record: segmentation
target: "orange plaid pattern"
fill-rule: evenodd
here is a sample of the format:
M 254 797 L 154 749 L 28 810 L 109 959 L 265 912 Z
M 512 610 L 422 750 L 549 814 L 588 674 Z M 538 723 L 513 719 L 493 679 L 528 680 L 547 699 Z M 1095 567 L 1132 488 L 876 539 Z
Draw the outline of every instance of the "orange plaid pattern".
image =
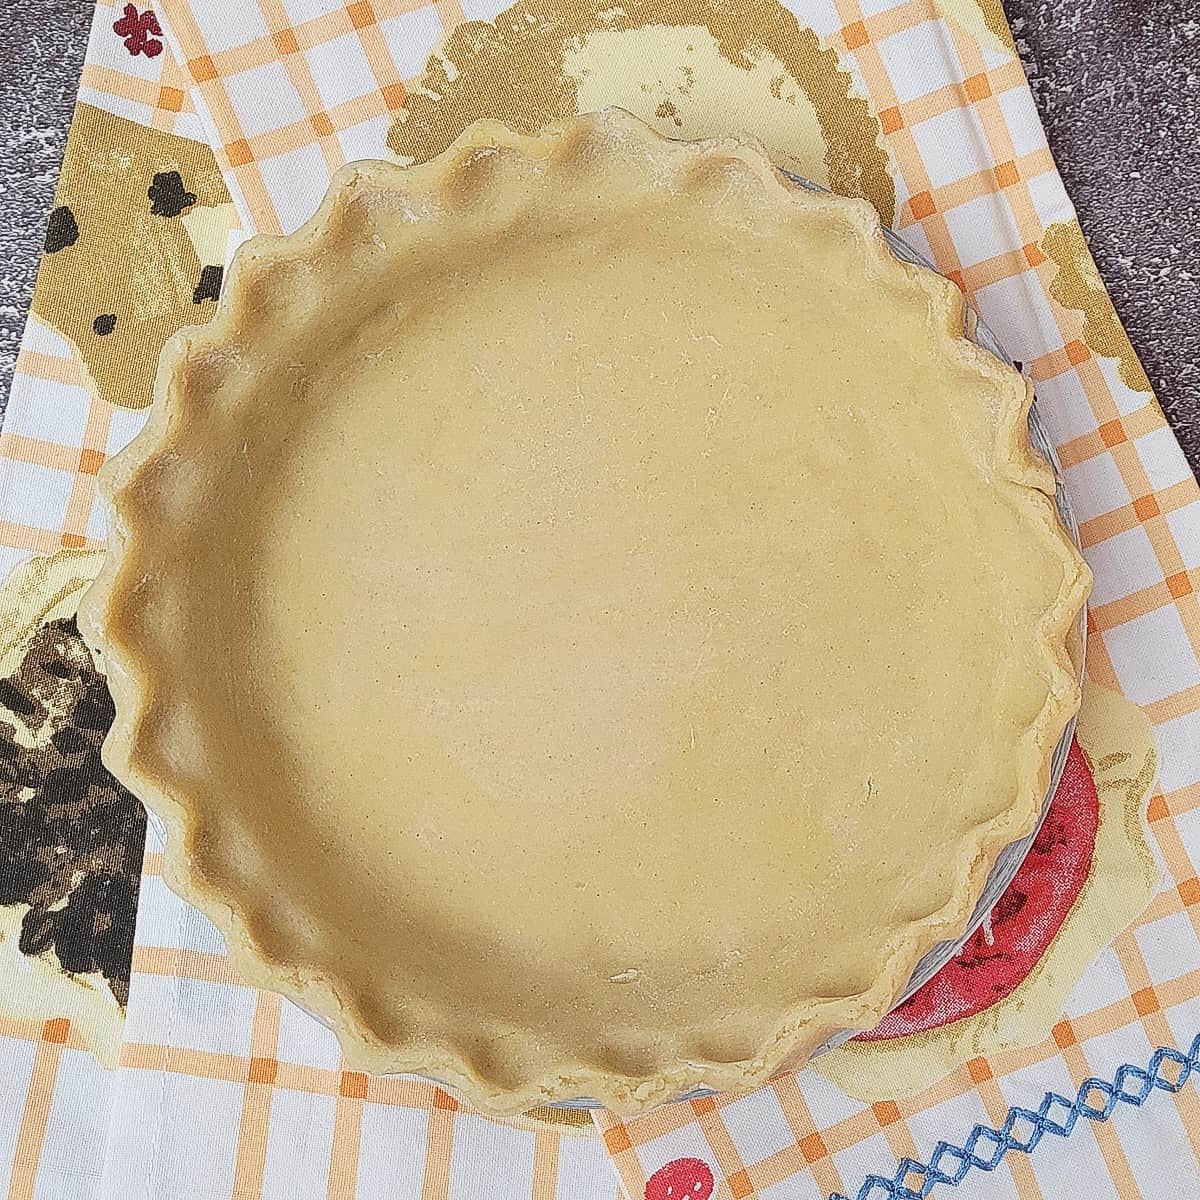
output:
M 391 114 L 405 104 L 409 82 L 440 35 L 464 19 L 457 0 L 438 0 L 430 6 L 419 0 L 380 0 L 342 5 L 290 5 L 284 0 L 255 0 L 241 17 L 245 38 L 230 46 L 224 34 L 215 46 L 202 6 L 188 3 L 163 4 L 193 86 L 193 99 L 214 135 L 214 148 L 244 220 L 261 233 L 293 228 L 311 211 L 328 175 L 349 158 L 379 153 Z M 287 99 L 288 120 L 261 126 L 242 93 L 243 82 L 256 74 L 273 79 Z M 357 86 L 331 88 L 312 54 L 340 41 L 344 61 L 338 67 L 359 82 Z M 396 41 L 395 28 L 407 28 L 420 37 L 419 51 Z M 297 192 L 281 185 L 285 176 L 302 185 Z M 212 9 L 207 18 L 224 22 L 229 14 Z M 310 194 L 303 185 L 315 177 L 318 195 Z
M 372 1077 L 343 1067 L 333 1036 L 275 994 L 254 992 L 233 974 L 206 919 L 173 898 L 155 871 L 162 852 L 152 829 L 143 884 L 146 911 L 155 913 L 153 943 L 144 936 L 135 947 L 130 1011 L 114 1089 L 109 1158 L 117 1162 L 100 1195 L 120 1196 L 146 1137 L 141 1116 L 149 1099 L 169 1087 L 181 1112 L 200 1105 L 208 1125 L 205 1159 L 208 1178 L 238 1197 L 265 1194 L 308 1195 L 317 1174 L 319 1196 L 373 1195 L 389 1171 L 417 1181 L 424 1197 L 467 1196 L 479 1169 L 505 1173 L 533 1200 L 569 1195 L 585 1180 L 588 1194 L 611 1200 L 619 1189 L 599 1138 L 576 1138 L 569 1150 L 560 1149 L 558 1135 L 485 1121 L 444 1089 L 428 1081 L 406 1077 Z M 287 1150 L 296 1123 L 309 1130 L 318 1150 L 312 1162 Z M 188 1179 L 164 1165 L 158 1181 L 164 1195 L 187 1195 Z M 160 1025 L 174 1003 L 192 1015 Z M 128 1143 L 131 1152 L 114 1156 L 113 1145 Z M 207 1113 L 216 1100 L 220 1111 Z
M 69 1019 L 60 1017 L 47 1020 L 16 1020 L 0 1017 L 0 1076 L 5 1082 L 5 1098 L 16 1106 L 4 1112 L 0 1124 L 5 1136 L 0 1145 L 0 1181 L 7 1180 L 9 1200 L 26 1200 L 45 1195 L 68 1197 L 95 1193 L 103 1154 L 110 1082 Z M 66 1166 L 43 1164 L 49 1148 Z
M 1147 816 L 1169 878 L 1141 918 L 1090 972 L 1044 1043 L 975 1059 L 918 1095 L 868 1106 L 855 1104 L 813 1073 L 783 1076 L 750 1098 L 719 1097 L 668 1106 L 634 1122 L 596 1113 L 601 1138 L 591 1144 L 487 1124 L 434 1085 L 411 1079 L 372 1079 L 343 1069 L 327 1036 L 287 1005 L 240 985 L 204 923 L 162 888 L 160 847 L 148 845 L 128 1035 L 117 1076 L 112 1134 L 139 1170 L 168 1170 L 144 1158 L 146 1097 L 169 1094 L 174 1108 L 209 1121 L 205 1178 L 220 1194 L 253 1195 L 279 1183 L 275 1140 L 297 1120 L 316 1138 L 320 1194 L 348 1195 L 391 1170 L 418 1178 L 422 1197 L 469 1195 L 490 1168 L 477 1149 L 483 1129 L 491 1161 L 512 1172 L 505 1195 L 613 1195 L 610 1158 L 630 1200 L 641 1200 L 647 1176 L 670 1156 L 700 1154 L 718 1170 L 717 1197 L 854 1192 L 868 1166 L 881 1172 L 980 1121 L 1000 1122 L 1009 1104 L 1072 1088 L 1153 1045 L 1185 1043 L 1200 1024 L 1200 880 L 1200 600 L 1200 493 L 1152 396 L 1131 391 L 1084 340 L 1082 313 L 1063 306 L 1050 291 L 1058 268 L 1040 248 L 1047 225 L 1072 217 L 1017 59 L 981 42 L 930 0 L 790 0 L 791 7 L 854 67 L 877 113 L 895 166 L 900 226 L 976 303 L 1037 384 L 1043 416 L 1054 435 L 1098 584 L 1089 622 L 1089 672 L 1139 703 L 1159 729 L 1164 771 Z M 458 0 L 374 0 L 345 4 L 306 0 L 254 0 L 235 6 L 167 0 L 158 7 L 177 55 L 129 64 L 102 35 L 115 11 L 102 2 L 80 96 L 136 120 L 211 140 L 247 229 L 290 230 L 308 216 L 332 170 L 347 158 L 382 152 L 384 135 L 438 38 L 464 20 Z M 141 419 L 92 401 L 69 346 L 33 322 L 25 342 L 0 447 L 0 542 L 10 557 L 97 541 L 104 535 L 94 510 L 94 472 L 134 431 Z M 1164 1194 L 1131 1130 L 1115 1122 L 1093 1126 L 1095 1152 L 1073 1144 L 1069 1171 L 1044 1158 L 1005 1160 L 1008 1183 L 1023 1200 L 1078 1192 L 1081 1171 L 1103 1171 L 1122 1200 Z M 17 1139 L 29 1195 L 47 1139 L 46 1097 L 79 1045 L 69 1025 L 54 1022 L 0 1025 L 0 1042 L 28 1052 L 27 1094 Z M 1172 1183 L 1200 1160 L 1200 1101 L 1187 1089 L 1159 1107 L 1171 1113 Z M 105 1195 L 121 1195 L 115 1174 Z
M 0 568 L 9 568 L 29 553 L 51 553 L 63 547 L 77 548 L 102 544 L 95 485 L 96 472 L 113 448 L 114 412 L 112 406 L 92 398 L 77 359 L 63 340 L 31 318 L 17 361 L 6 419 L 0 437 L 0 460 L 7 468 L 0 476 Z

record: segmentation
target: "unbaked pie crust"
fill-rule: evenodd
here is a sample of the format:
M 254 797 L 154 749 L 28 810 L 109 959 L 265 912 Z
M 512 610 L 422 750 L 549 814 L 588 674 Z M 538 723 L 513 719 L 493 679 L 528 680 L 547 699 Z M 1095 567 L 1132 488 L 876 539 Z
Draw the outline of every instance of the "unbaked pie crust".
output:
M 870 1027 L 891 1005 L 923 950 L 962 928 L 998 850 L 1032 828 L 1047 788 L 1051 752 L 1079 702 L 1067 647 L 1089 576 L 1053 509 L 1053 474 L 1027 442 L 1027 383 L 963 336 L 963 301 L 951 283 L 893 258 L 866 203 L 804 192 L 785 182 L 753 144 L 668 142 L 625 113 L 608 110 L 524 138 L 491 123 L 472 126 L 442 157 L 420 167 L 358 162 L 340 172 L 316 217 L 289 238 L 252 240 L 239 251 L 215 320 L 168 343 L 147 429 L 102 472 L 112 526 L 107 565 L 79 614 L 106 667 L 119 715 L 105 749 L 108 767 L 164 820 L 167 882 L 214 920 L 246 979 L 289 996 L 337 1030 L 348 1065 L 370 1072 L 423 1072 L 457 1086 L 478 1108 L 502 1114 L 581 1094 L 631 1114 L 697 1086 L 744 1090 L 803 1060 L 835 1029 Z

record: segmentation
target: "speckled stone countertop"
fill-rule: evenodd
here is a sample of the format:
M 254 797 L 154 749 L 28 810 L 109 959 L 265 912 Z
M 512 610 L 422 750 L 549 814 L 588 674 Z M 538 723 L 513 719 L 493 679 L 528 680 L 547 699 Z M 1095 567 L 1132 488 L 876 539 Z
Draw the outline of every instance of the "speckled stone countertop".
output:
M 1006 0 L 1006 7 L 1053 150 L 1111 295 L 1195 470 L 1200 468 L 1200 135 L 1200 8 L 1195 0 Z M 21 19 L 0 23 L 0 404 L 5 396 L 31 292 L 86 43 L 93 0 L 21 0 Z

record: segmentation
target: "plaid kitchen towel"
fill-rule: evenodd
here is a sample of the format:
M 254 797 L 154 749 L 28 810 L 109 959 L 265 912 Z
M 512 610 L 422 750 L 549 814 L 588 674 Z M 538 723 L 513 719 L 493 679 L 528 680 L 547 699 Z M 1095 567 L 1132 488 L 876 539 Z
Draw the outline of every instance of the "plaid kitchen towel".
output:
M 847 193 L 862 195 L 966 292 L 1036 383 L 1041 413 L 1055 440 L 1096 582 L 1089 618 L 1088 677 L 1139 708 L 1153 728 L 1160 774 L 1147 806 L 1120 754 L 1077 759 L 1061 845 L 1076 845 L 1085 801 L 1111 783 L 1144 808 L 1158 869 L 1148 907 L 1084 972 L 1038 1037 L 961 1047 L 950 1072 L 906 1095 L 869 1098 L 833 1069 L 785 1076 L 752 1096 L 673 1105 L 633 1122 L 597 1113 L 594 1137 L 570 1117 L 509 1124 L 483 1120 L 432 1084 L 343 1072 L 331 1037 L 288 1005 L 239 984 L 211 927 L 161 886 L 160 848 L 150 837 L 144 862 L 126 1020 L 98 1189 L 101 1196 L 613 1196 L 619 1184 L 629 1199 L 915 1195 L 941 1188 L 975 1196 L 1148 1196 L 1200 1191 L 1200 1103 L 1189 1080 L 1200 1066 L 1200 600 L 1200 493 L 1101 285 L 1049 152 L 998 0 L 521 0 L 508 8 L 492 0 L 247 0 L 162 0 L 155 8 L 100 3 L 42 272 L 0 443 L 0 539 L 10 566 L 29 554 L 102 543 L 94 473 L 140 426 L 158 346 L 173 327 L 209 316 L 235 231 L 287 232 L 309 216 L 335 167 L 356 156 L 427 160 L 474 118 L 493 115 L 519 128 L 615 102 L 677 137 L 751 130 L 781 165 Z M 4 1026 L 2 1047 L 31 1062 L 0 1139 L 17 1195 L 80 1195 L 78 1159 L 100 1138 L 71 1140 L 52 1114 L 89 1085 L 61 1071 L 73 1023 Z M 1067 907 L 1085 911 L 1090 888 L 1085 870 Z

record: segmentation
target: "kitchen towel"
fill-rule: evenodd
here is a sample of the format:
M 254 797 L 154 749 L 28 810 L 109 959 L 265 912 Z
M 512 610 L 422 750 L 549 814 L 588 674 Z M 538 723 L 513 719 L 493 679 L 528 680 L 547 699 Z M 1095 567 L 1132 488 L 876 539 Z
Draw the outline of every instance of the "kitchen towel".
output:
M 986 1043 L 907 1096 L 857 1098 L 826 1069 L 785 1076 L 751 1096 L 676 1104 L 634 1121 L 598 1112 L 594 1125 L 490 1122 L 422 1080 L 376 1080 L 342 1070 L 331 1036 L 284 1002 L 240 985 L 212 928 L 162 886 L 154 834 L 147 841 L 122 1047 L 113 1075 L 70 1068 L 83 1043 L 69 1016 L 4 1026 L 0 1053 L 31 1064 L 0 1139 L 18 1195 L 76 1196 L 81 1179 L 103 1197 L 248 1196 L 563 1196 L 692 1197 L 911 1196 L 943 1188 L 979 1198 L 1093 1193 L 1130 1198 L 1200 1189 L 1200 1108 L 1194 1086 L 1200 1031 L 1200 601 L 1200 493 L 1103 290 L 1045 141 L 999 0 L 628 0 L 372 2 L 164 0 L 153 8 L 100 3 L 40 280 L 0 443 L 0 539 L 10 566 L 32 552 L 90 549 L 104 540 L 94 473 L 141 425 L 158 347 L 171 328 L 211 314 L 227 249 L 244 233 L 290 231 L 310 215 L 335 167 L 356 156 L 425 161 L 476 116 L 495 116 L 519 127 L 616 102 L 677 137 L 752 130 L 785 168 L 865 198 L 962 288 L 1034 381 L 1097 581 L 1089 616 L 1089 680 L 1139 709 L 1154 730 L 1158 783 L 1130 750 L 1128 778 L 1104 755 L 1078 753 L 1072 787 L 1098 792 L 1117 775 L 1139 811 L 1118 820 L 1147 827 L 1155 864 L 1148 907 L 1083 973 L 1047 1030 L 1029 1044 Z M 107 1130 L 70 1141 L 67 1118 L 88 1086 L 99 1110 L 108 1099 Z

